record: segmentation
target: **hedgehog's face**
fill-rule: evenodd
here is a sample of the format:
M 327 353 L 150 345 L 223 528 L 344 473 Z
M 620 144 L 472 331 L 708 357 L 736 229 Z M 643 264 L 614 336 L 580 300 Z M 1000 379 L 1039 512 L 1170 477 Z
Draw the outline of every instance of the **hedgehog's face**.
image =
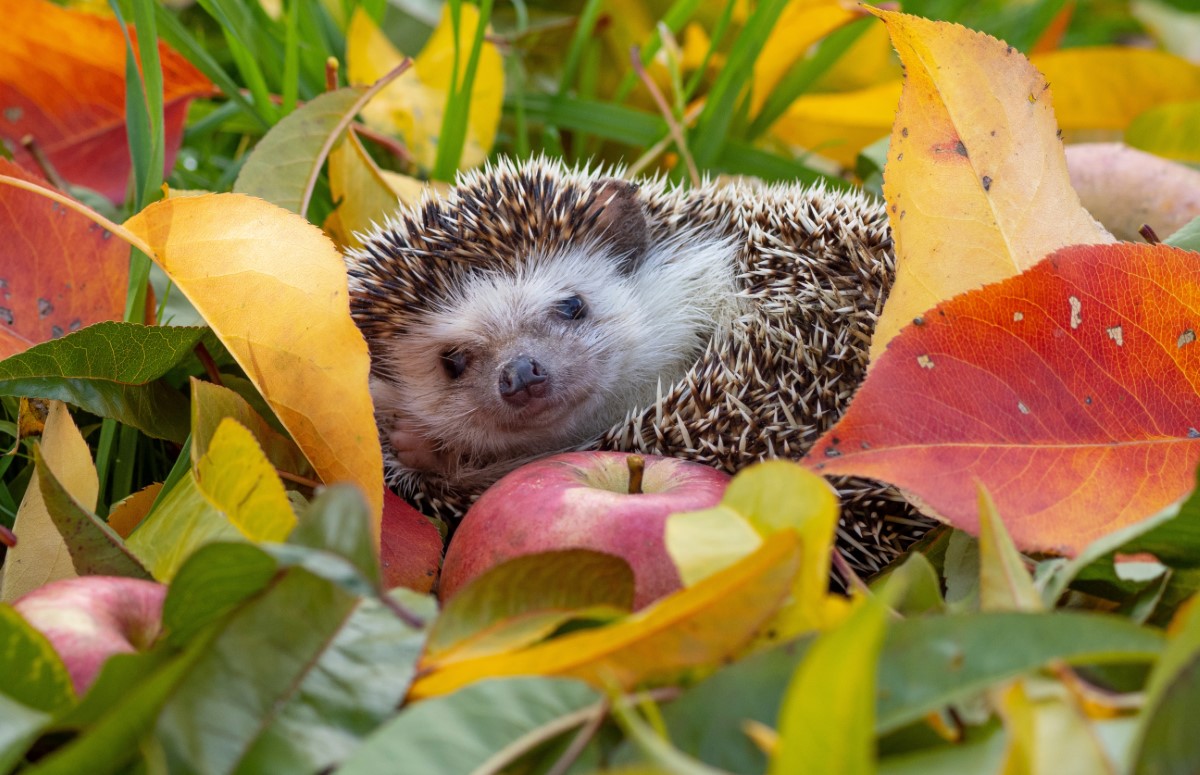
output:
M 403 398 L 403 406 L 388 407 L 403 414 L 403 439 L 415 434 L 431 441 L 433 449 L 475 456 L 502 458 L 544 452 L 580 443 L 618 420 L 627 408 L 618 398 L 627 379 L 645 371 L 647 364 L 635 363 L 638 336 L 645 331 L 642 308 L 618 259 L 595 245 L 567 250 L 556 256 L 531 257 L 515 274 L 487 273 L 472 277 L 459 292 L 422 317 L 406 335 L 383 346 L 378 372 L 388 376 L 395 389 L 375 392 Z

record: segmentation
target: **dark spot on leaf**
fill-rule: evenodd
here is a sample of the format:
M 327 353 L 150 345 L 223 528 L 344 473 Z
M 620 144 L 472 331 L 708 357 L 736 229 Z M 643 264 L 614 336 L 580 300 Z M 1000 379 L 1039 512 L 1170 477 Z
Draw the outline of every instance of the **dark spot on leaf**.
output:
M 964 157 L 968 157 L 968 153 L 964 143 L 960 139 L 954 147 L 955 152 Z
M 838 457 L 842 454 L 839 450 L 831 448 L 826 448 L 825 453 L 826 457 Z
M 905 127 L 901 129 L 901 136 L 907 138 L 909 133 L 907 128 Z
M 1014 50 L 1014 48 L 1010 45 L 1006 47 L 1006 54 L 1012 54 Z
M 51 333 L 53 338 L 58 338 L 63 336 L 64 332 L 62 328 L 57 325 L 53 325 L 51 329 Z
M 112 237 L 112 233 L 105 229 L 101 236 L 102 240 L 107 240 L 111 238 Z
M 1044 84 L 1043 89 L 1043 91 L 1045 91 L 1049 89 L 1050 85 L 1048 81 Z
M 23 116 L 23 109 L 18 106 L 11 106 L 4 109 L 4 117 L 11 123 L 17 123 Z
M 48 299 L 38 298 L 37 302 L 38 306 L 39 317 L 44 318 L 50 315 L 53 311 L 53 305 Z
M 82 327 L 82 319 L 75 318 L 69 325 L 68 330 L 74 332 Z
M 1062 140 L 1063 136 L 1063 131 L 1062 129 L 1058 129 L 1056 133 L 1056 137 L 1060 140 Z
M 906 212 L 907 211 L 901 211 L 899 215 L 899 217 L 902 221 L 905 216 Z
M 899 162 L 903 160 L 903 156 L 904 156 L 903 152 L 902 152 L 897 155 L 897 162 Z
M 9 309 L 4 307 L 0 307 L 0 321 L 1 321 L 9 325 L 13 325 L 14 319 L 12 311 Z
M 994 137 L 996 136 L 996 132 L 997 131 L 993 130 L 990 132 L 990 136 Z
M 1085 399 L 1085 403 L 1086 405 L 1090 405 L 1094 402 L 1091 396 L 1086 396 Z
M 992 177 L 985 175 L 982 178 L 982 184 L 985 191 L 989 191 L 992 183 Z
M 1187 434 L 1188 438 L 1200 438 L 1200 431 L 1193 427 L 1189 427 Z
M 920 316 L 913 318 L 913 324 L 917 326 L 924 326 L 925 322 L 924 318 Z
M 871 445 L 866 441 L 861 441 L 860 446 L 863 450 L 867 450 L 871 449 Z
M 831 438 L 830 443 L 834 445 L 836 445 L 840 444 L 840 438 L 835 436 Z

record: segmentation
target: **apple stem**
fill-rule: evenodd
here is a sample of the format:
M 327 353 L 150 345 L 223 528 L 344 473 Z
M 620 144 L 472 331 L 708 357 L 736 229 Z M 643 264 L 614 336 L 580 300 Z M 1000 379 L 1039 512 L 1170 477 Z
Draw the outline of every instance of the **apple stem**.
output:
M 628 455 L 627 462 L 629 474 L 628 494 L 643 494 L 642 486 L 645 463 L 644 458 L 639 455 Z

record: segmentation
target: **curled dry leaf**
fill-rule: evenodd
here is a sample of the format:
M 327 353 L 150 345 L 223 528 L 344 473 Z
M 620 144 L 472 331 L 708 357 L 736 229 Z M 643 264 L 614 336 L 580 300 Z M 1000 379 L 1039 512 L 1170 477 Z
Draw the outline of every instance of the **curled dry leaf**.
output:
M 1071 244 L 1112 242 L 1111 238 L 1082 207 L 1071 185 L 1051 103 L 1049 82 L 1018 52 L 992 37 L 959 26 L 895 13 L 873 10 L 887 25 L 907 73 L 889 148 L 884 190 L 897 256 L 897 278 L 874 334 L 871 357 L 875 360 L 902 326 L 938 302 L 962 292 L 1022 272 L 1054 250 Z
M 358 484 L 371 507 L 376 527 L 382 510 L 382 456 L 367 385 L 369 360 L 366 344 L 350 316 L 346 274 L 342 258 L 327 237 L 301 217 L 263 201 L 237 194 L 217 194 L 156 202 L 126 222 L 125 227 L 149 247 L 157 262 L 207 321 L 273 409 L 325 482 L 348 481 Z
M 976 482 L 984 484 L 1019 549 L 1075 554 L 1091 542 L 1158 512 L 1191 491 L 1200 454 L 1200 343 L 1200 262 L 1196 253 L 1169 247 L 1123 244 L 1065 248 L 1021 275 L 958 297 L 930 311 L 896 338 L 863 384 L 843 419 L 813 447 L 804 462 L 821 473 L 864 476 L 894 483 L 953 526 L 978 533 Z
M 1084 206 L 1119 239 L 1136 242 L 1141 241 L 1139 231 L 1144 224 L 1149 224 L 1161 238 L 1167 237 L 1200 215 L 1200 171 L 1118 143 L 1091 143 L 1066 147 L 1066 154 L 1072 184 Z
M 12 148 L 15 160 L 27 168 L 36 168 L 36 162 L 20 143 L 23 137 L 31 135 L 57 172 L 68 182 L 94 189 L 116 203 L 124 202 L 131 165 L 126 131 L 125 79 L 126 45 L 119 23 L 114 19 L 62 8 L 45 0 L 0 0 L 0 16 L 4 21 L 3 55 L 0 61 L 0 138 Z M 181 55 L 160 42 L 164 94 L 165 172 L 171 171 L 181 140 L 189 100 L 212 93 L 213 85 Z
M 123 313 L 128 282 L 129 246 L 83 216 L 43 196 L 0 183 L 0 258 L 0 360 L 23 351 L 31 346 L 96 322 L 121 319 Z M 0 158 L 0 174 L 50 188 L 44 180 L 9 161 Z

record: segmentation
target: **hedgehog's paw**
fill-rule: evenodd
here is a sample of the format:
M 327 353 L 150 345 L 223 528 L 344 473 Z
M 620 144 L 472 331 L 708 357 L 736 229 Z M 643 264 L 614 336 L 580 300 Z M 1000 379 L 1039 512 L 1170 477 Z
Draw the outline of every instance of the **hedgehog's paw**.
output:
M 447 462 L 444 455 L 439 453 L 430 439 L 405 428 L 393 425 L 387 436 L 398 462 L 407 468 L 424 472 L 441 472 L 445 470 Z

